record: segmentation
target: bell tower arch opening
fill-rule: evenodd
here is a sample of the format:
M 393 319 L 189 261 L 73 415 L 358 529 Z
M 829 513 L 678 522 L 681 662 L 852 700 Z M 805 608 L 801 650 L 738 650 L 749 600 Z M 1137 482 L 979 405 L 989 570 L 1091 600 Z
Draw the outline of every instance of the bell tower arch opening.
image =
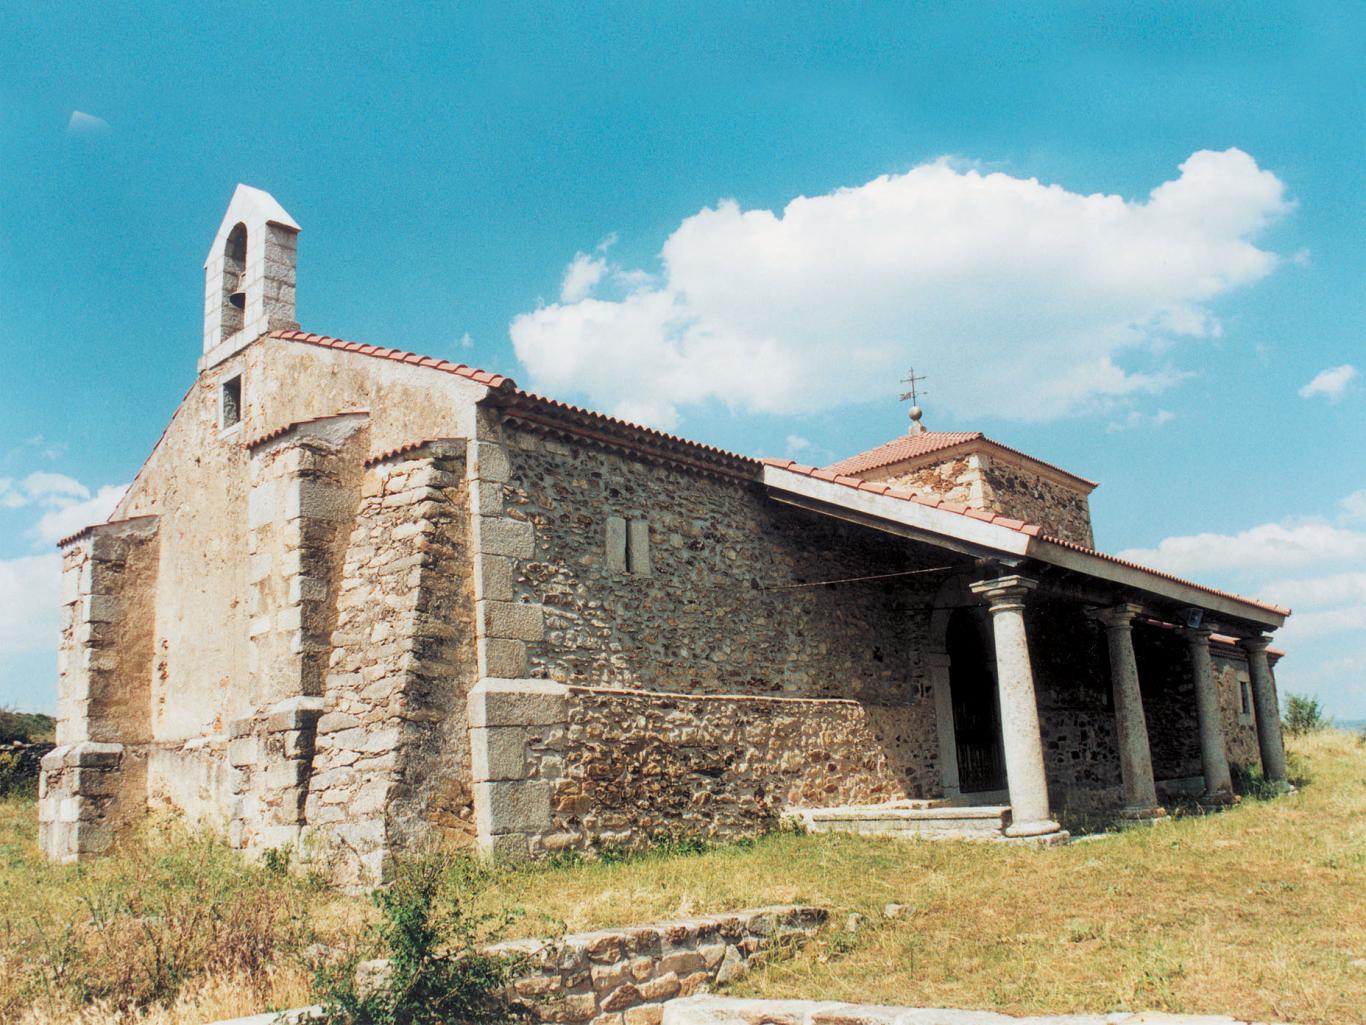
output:
M 224 243 L 221 306 L 222 337 L 226 338 L 241 331 L 243 327 L 246 300 L 245 285 L 248 233 L 247 226 L 239 221 L 232 229 Z

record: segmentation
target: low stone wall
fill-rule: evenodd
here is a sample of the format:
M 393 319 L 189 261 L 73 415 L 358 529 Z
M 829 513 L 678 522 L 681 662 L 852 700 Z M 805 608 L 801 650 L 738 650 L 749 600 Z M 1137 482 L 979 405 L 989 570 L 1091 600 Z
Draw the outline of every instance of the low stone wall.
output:
M 869 804 L 925 795 L 933 788 L 915 760 L 924 753 L 912 750 L 914 706 L 877 706 L 846 700 L 676 694 L 570 686 L 535 680 L 485 680 L 472 692 L 469 710 L 479 836 L 483 849 L 506 857 L 521 858 L 601 843 L 639 846 L 661 832 L 692 834 L 727 840 L 755 835 L 776 822 L 786 808 Z
M 696 993 L 715 982 L 723 983 L 747 969 L 754 960 L 776 942 L 799 942 L 815 934 L 829 913 L 819 907 L 777 906 L 567 936 L 556 942 L 512 941 L 490 948 L 491 953 L 528 955 L 528 965 L 512 986 L 508 999 L 529 1011 L 535 1020 L 559 1023 L 591 1022 L 595 1025 L 660 1025 L 665 1001 Z

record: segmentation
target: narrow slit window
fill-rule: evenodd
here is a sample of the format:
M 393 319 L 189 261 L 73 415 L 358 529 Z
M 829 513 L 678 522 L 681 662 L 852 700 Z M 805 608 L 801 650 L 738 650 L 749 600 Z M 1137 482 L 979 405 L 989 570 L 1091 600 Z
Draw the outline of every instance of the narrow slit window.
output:
M 221 390 L 221 426 L 225 429 L 233 427 L 240 423 L 242 416 L 242 385 L 241 376 L 239 375 L 223 383 Z
M 1248 678 L 1240 676 L 1238 681 L 1239 685 L 1239 698 L 1240 702 L 1239 713 L 1240 722 L 1247 724 L 1252 722 L 1254 716 L 1250 682 Z

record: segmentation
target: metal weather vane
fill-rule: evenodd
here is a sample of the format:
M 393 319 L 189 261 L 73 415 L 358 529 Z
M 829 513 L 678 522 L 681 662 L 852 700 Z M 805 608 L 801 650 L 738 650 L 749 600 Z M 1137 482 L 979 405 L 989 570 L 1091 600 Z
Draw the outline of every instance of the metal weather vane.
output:
M 908 412 L 909 417 L 912 422 L 910 429 L 913 433 L 924 429 L 920 423 L 923 412 L 919 404 L 919 396 L 928 392 L 923 392 L 918 389 L 918 384 L 927 379 L 927 375 L 917 375 L 912 366 L 908 371 L 907 377 L 903 378 L 901 383 L 909 386 L 909 390 L 900 395 L 900 401 L 911 401 L 911 406 Z

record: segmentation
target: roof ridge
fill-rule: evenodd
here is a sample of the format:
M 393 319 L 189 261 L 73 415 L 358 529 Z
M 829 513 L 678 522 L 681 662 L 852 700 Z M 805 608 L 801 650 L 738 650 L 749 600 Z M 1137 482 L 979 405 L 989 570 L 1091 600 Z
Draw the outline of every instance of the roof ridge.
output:
M 1094 489 L 1098 483 L 1057 465 L 995 440 L 981 431 L 925 431 L 920 433 L 901 435 L 882 444 L 830 464 L 829 468 L 838 472 L 854 472 L 865 473 L 900 463 L 914 460 L 974 441 L 981 441 L 1087 485 Z M 890 454 L 885 458 L 875 455 L 886 450 L 895 450 L 904 446 L 919 450 Z M 927 444 L 916 446 L 915 441 L 920 438 L 933 439 Z
M 269 332 L 267 337 L 300 342 L 387 359 L 391 361 L 421 366 L 473 380 L 494 389 L 509 390 L 517 388 L 516 382 L 508 376 L 489 372 L 461 363 L 457 363 L 408 351 L 350 341 L 330 336 L 290 329 L 281 329 Z

